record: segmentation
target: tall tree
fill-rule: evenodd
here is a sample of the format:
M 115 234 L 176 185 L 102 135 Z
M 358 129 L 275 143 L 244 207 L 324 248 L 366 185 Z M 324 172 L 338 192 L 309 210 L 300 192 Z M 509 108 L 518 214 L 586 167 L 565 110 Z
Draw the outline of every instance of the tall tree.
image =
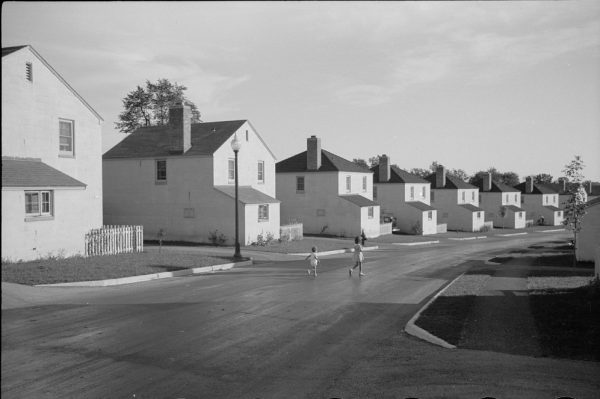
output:
M 369 166 L 365 160 L 360 158 L 354 158 L 352 162 L 357 165 L 367 169 L 369 169 Z
M 580 156 L 576 156 L 569 164 L 565 165 L 563 172 L 572 184 L 566 188 L 570 195 L 565 207 L 565 216 L 564 223 L 567 228 L 573 232 L 573 244 L 574 248 L 573 261 L 573 266 L 576 266 L 577 235 L 581 229 L 582 217 L 586 213 L 585 192 L 583 186 L 584 176 L 582 172 L 584 168 L 584 163 Z
M 431 173 L 431 171 L 427 169 L 419 168 L 413 168 L 409 170 L 409 174 L 410 173 L 417 176 L 421 178 L 424 178 L 430 175 Z
M 137 86 L 136 89 L 127 94 L 122 101 L 124 110 L 119 115 L 119 121 L 115 123 L 115 127 L 124 133 L 129 133 L 141 127 L 166 125 L 168 122 L 169 108 L 176 103 L 185 101 L 190 106 L 192 114 L 192 123 L 200 122 L 200 113 L 195 104 L 185 97 L 184 91 L 188 88 L 176 83 L 172 83 L 167 79 L 160 79 L 154 83 L 147 80 L 145 87 Z
M 536 175 L 535 175 L 533 179 L 533 182 L 537 184 L 548 184 L 552 183 L 554 177 L 549 174 L 545 173 L 541 173 Z
M 484 171 L 478 171 L 467 181 L 471 184 L 476 184 L 483 180 L 483 177 L 489 173 L 491 173 L 493 181 L 505 184 L 512 187 L 519 184 L 519 176 L 514 172 L 502 172 L 498 171 L 495 167 L 491 167 Z
M 509 186 L 513 187 L 519 184 L 519 177 L 517 173 L 513 172 L 505 172 L 500 174 L 499 181 L 500 182 Z

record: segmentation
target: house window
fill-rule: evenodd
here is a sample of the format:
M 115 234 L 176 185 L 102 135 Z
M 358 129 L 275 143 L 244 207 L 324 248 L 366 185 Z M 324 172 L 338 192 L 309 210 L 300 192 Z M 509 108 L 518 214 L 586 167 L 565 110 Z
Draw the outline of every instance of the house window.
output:
M 470 192 L 472 193 L 472 197 L 471 195 L 472 198 L 472 201 L 475 201 L 475 191 Z
M 363 176 L 362 183 L 362 191 L 365 192 L 367 191 L 367 177 L 365 176 Z
M 426 198 L 426 188 L 424 187 L 422 187 L 422 191 L 421 196 L 422 198 Z
M 414 188 L 412 185 L 410 188 L 410 199 L 413 200 L 414 200 Z
M 462 202 L 464 203 L 466 200 L 466 195 L 465 191 L 462 191 Z
M 548 204 L 548 196 L 543 197 L 545 198 L 545 203 Z
M 166 160 L 156 160 L 156 182 L 159 183 L 166 183 L 167 179 L 167 167 Z
M 249 135 L 248 130 L 245 131 L 246 140 L 248 143 L 249 139 Z
M 558 211 L 558 217 L 562 217 L 562 211 Z
M 369 208 L 368 206 L 368 217 L 369 219 L 373 219 L 374 215 L 374 207 L 370 206 Z
M 74 156 L 74 131 L 73 127 L 74 123 L 72 120 L 65 120 L 61 119 L 59 122 L 59 154 L 65 156 Z
M 556 203 L 557 197 L 555 196 L 553 196 L 553 203 L 557 204 Z
M 28 81 L 33 82 L 33 67 L 31 62 L 26 62 L 26 78 Z
M 505 202 L 508 203 L 509 201 L 509 196 L 507 193 L 505 197 Z
M 258 173 L 257 177 L 258 183 L 264 183 L 264 161 L 258 161 L 258 166 L 257 164 L 258 169 Z
M 515 203 L 516 203 L 520 202 L 518 200 L 518 194 L 515 194 L 514 199 Z
M 53 212 L 53 195 L 52 191 L 25 191 L 25 213 L 27 217 L 51 216 Z
M 258 205 L 258 221 L 260 222 L 264 222 L 269 220 L 269 208 L 268 204 Z
M 428 211 L 428 220 L 431 221 L 432 219 L 432 211 Z
M 374 186 L 373 189 L 373 198 L 376 199 L 377 199 L 377 186 Z
M 299 193 L 304 193 L 305 189 L 305 177 L 303 176 L 297 176 L 296 179 L 296 192 Z
M 228 159 L 228 179 L 229 183 L 233 183 L 235 179 L 235 159 L 230 159 L 232 158 Z
M 523 217 L 523 213 L 522 212 L 518 212 L 519 218 L 520 219 L 524 218 Z
M 481 219 L 481 213 L 483 212 L 477 212 L 477 218 L 480 219 Z
M 351 176 L 346 176 L 346 192 L 351 192 Z

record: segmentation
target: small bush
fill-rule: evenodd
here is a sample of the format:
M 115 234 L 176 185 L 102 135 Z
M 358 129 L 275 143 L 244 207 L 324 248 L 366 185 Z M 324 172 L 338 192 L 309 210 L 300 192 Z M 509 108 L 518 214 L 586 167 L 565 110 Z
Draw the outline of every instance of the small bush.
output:
M 479 231 L 480 232 L 486 232 L 490 231 L 490 229 L 488 225 L 485 225 L 481 227 Z
M 214 231 L 209 232 L 208 238 L 211 243 L 216 246 L 220 246 L 224 245 L 227 240 L 226 236 L 223 234 L 218 232 L 218 230 L 214 230 Z

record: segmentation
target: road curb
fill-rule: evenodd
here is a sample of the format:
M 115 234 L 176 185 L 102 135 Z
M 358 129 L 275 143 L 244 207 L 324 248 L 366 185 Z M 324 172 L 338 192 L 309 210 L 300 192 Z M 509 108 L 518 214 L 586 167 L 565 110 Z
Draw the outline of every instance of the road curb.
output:
M 563 229 L 544 230 L 539 230 L 535 232 L 544 233 L 556 232 L 565 231 L 564 227 Z
M 336 254 L 349 253 L 353 253 L 355 249 L 351 248 L 344 248 L 346 249 L 328 251 L 322 252 L 318 252 L 318 256 L 323 256 Z M 300 256 L 306 256 L 310 254 L 310 252 L 305 252 L 307 253 L 288 253 L 285 255 Z M 365 247 L 363 248 L 363 252 L 368 251 L 379 249 L 379 246 L 372 246 L 370 247 Z
M 519 232 L 519 233 L 501 234 L 496 234 L 496 236 L 505 237 L 515 236 L 522 235 L 526 235 L 529 233 L 525 232 Z
M 172 272 L 165 272 L 136 276 L 127 277 L 112 279 L 88 281 L 64 283 L 34 285 L 34 287 L 102 287 L 129 284 L 138 282 L 142 282 L 165 278 L 178 277 L 196 274 L 208 273 L 216 271 L 231 269 L 235 266 L 246 266 L 254 264 L 251 257 L 249 261 L 238 262 L 216 265 L 185 269 Z
M 419 242 L 409 243 L 391 243 L 394 245 L 412 246 L 419 245 L 434 244 L 438 244 L 441 242 L 438 240 L 434 241 Z
M 452 237 L 447 239 L 450 240 L 454 240 L 459 241 L 470 240 L 481 239 L 485 239 L 488 237 L 486 236 L 475 236 L 473 237 L 468 237 L 460 238 Z
M 444 292 L 457 280 L 466 273 L 462 273 L 454 279 L 441 290 L 422 307 L 409 321 L 406 325 L 404 330 L 405 332 L 418 338 L 436 345 L 441 346 L 448 349 L 456 349 L 456 346 L 451 344 L 440 338 L 417 326 L 416 327 L 415 321 L 420 317 L 421 313 L 427 309 L 440 295 Z

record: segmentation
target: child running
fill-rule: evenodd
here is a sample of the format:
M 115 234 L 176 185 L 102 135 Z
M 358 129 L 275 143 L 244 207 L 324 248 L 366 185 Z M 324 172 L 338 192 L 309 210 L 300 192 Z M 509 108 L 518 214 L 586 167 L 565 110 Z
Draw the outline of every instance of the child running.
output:
M 355 237 L 354 253 L 353 258 L 355 262 L 355 265 L 351 268 L 349 270 L 349 275 L 352 276 L 352 270 L 356 268 L 358 265 L 359 269 L 359 276 L 365 276 L 365 275 L 362 271 L 362 264 L 364 260 L 363 249 L 362 245 L 358 242 L 360 241 L 359 237 Z
M 311 274 L 311 266 L 312 268 L 314 273 L 314 277 L 317 277 L 317 266 L 319 262 L 319 260 L 317 252 L 317 247 L 312 246 L 312 253 L 308 255 L 305 259 L 305 260 L 309 260 L 309 267 L 307 270 L 308 275 L 310 276 Z

